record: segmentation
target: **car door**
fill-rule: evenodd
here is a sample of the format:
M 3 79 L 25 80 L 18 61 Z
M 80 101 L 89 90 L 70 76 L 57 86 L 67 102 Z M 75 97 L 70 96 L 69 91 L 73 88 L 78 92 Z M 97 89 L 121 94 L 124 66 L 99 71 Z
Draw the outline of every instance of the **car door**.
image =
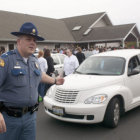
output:
M 132 92 L 133 98 L 133 103 L 135 103 L 139 101 L 140 99 L 137 97 L 140 97 L 140 73 L 137 73 L 133 75 L 129 76 L 130 73 L 135 70 L 140 72 L 140 62 L 138 58 L 138 56 L 135 56 L 133 57 L 129 60 L 127 68 L 128 68 L 127 75 L 127 77 L 125 81 L 126 85 L 130 90 Z
M 52 54 L 52 57 L 54 61 L 54 65 L 55 71 L 57 71 L 60 76 L 61 73 L 61 64 L 60 60 L 58 56 L 58 54 Z

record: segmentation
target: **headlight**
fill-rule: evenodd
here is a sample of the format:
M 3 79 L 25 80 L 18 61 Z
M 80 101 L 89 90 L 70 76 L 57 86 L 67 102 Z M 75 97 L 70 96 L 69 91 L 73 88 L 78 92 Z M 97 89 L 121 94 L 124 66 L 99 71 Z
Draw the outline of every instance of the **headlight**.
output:
M 97 95 L 90 97 L 89 98 L 85 100 L 85 104 L 92 104 L 90 103 L 97 104 L 102 103 L 107 99 L 107 95 L 105 94 L 99 94 L 101 95 Z
M 47 92 L 46 95 L 46 97 L 47 95 L 50 99 L 52 95 L 55 91 L 56 86 L 54 85 L 50 87 Z

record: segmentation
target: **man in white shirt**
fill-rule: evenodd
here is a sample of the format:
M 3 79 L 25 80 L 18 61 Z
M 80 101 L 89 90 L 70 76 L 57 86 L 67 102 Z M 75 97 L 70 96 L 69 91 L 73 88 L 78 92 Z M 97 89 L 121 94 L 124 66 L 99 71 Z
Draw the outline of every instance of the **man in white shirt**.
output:
M 100 53 L 99 52 L 99 50 L 97 46 L 96 48 L 94 48 L 93 52 L 92 50 L 93 55 L 96 54 Z
M 73 55 L 71 50 L 69 49 L 67 49 L 66 53 L 67 55 L 64 60 L 64 68 L 65 76 L 66 76 L 74 72 L 75 70 L 79 65 L 79 63 L 77 57 Z

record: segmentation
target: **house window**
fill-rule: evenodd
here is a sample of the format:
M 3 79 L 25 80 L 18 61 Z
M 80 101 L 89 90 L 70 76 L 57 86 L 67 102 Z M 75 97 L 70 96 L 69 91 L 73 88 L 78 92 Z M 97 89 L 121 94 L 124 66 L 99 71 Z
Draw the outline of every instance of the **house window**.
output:
M 75 31 L 80 30 L 80 28 L 83 26 L 76 26 L 71 30 Z
M 55 44 L 55 49 L 60 48 L 60 44 Z
M 11 50 L 14 50 L 14 44 L 10 44 L 8 45 L 9 51 Z

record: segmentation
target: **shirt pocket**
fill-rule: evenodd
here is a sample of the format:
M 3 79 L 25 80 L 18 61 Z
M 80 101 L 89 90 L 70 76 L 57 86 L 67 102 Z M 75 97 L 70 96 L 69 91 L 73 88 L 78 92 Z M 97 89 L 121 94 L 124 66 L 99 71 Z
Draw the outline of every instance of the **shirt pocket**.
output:
M 10 77 L 11 81 L 11 84 L 17 87 L 18 87 L 22 86 L 20 87 L 25 86 L 27 85 L 27 77 L 26 79 L 27 75 L 27 74 L 25 69 L 12 69 L 11 72 L 11 79 Z
M 34 72 L 34 78 L 35 86 L 38 86 L 41 80 L 41 70 L 39 69 L 34 69 L 33 74 Z

